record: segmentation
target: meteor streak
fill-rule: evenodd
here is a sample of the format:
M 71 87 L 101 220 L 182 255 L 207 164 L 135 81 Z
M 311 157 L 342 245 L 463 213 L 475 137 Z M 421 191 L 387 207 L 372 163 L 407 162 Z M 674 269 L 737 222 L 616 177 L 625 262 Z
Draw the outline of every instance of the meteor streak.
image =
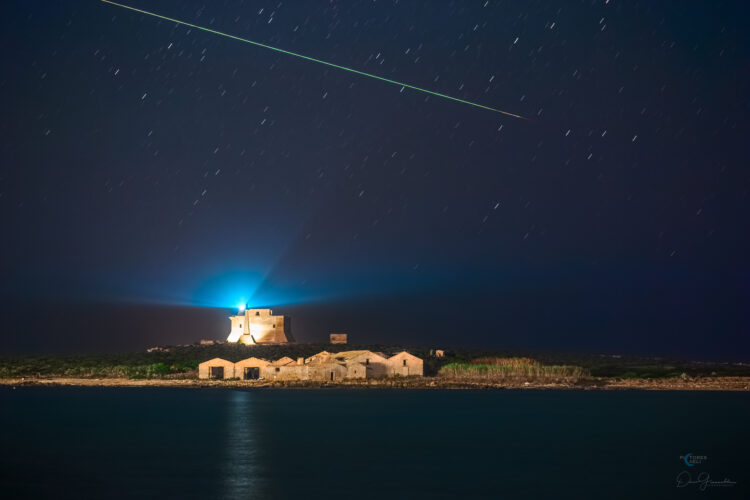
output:
M 325 65 L 360 75 L 368 77 L 396 85 L 454 101 L 466 104 L 512 117 L 531 121 L 522 116 L 461 99 L 382 77 L 307 56 L 257 42 L 214 30 L 154 13 L 118 3 L 108 0 L 101 0 L 102 2 L 150 16 L 179 24 L 257 46 Z

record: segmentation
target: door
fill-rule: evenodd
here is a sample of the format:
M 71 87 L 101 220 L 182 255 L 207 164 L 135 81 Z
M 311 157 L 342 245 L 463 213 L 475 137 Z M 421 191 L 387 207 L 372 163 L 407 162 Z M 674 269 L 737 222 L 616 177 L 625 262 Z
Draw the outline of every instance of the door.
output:
M 330 380 L 333 381 L 334 381 L 334 372 L 332 372 L 334 371 L 330 372 Z
M 224 367 L 210 367 L 210 378 L 213 379 L 224 379 Z
M 247 380 L 255 380 L 259 379 L 259 367 L 245 367 L 244 372 L 244 379 Z

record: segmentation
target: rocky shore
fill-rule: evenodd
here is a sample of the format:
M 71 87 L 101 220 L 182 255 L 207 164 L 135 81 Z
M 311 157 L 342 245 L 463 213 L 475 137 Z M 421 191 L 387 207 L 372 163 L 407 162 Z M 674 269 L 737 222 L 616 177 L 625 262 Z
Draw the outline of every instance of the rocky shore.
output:
M 439 377 L 415 377 L 399 379 L 379 379 L 363 381 L 344 381 L 336 383 L 301 381 L 295 382 L 254 380 L 256 381 L 233 380 L 165 379 L 87 378 L 10 378 L 0 379 L 0 385 L 13 387 L 34 386 L 128 387 L 174 387 L 197 388 L 232 388 L 237 389 L 258 388 L 365 388 L 420 389 L 537 389 L 620 390 L 672 390 L 695 391 L 750 391 L 750 377 L 688 377 L 644 379 L 591 378 L 574 382 L 562 381 L 541 382 L 537 381 L 511 381 L 495 382 L 483 380 L 455 380 Z

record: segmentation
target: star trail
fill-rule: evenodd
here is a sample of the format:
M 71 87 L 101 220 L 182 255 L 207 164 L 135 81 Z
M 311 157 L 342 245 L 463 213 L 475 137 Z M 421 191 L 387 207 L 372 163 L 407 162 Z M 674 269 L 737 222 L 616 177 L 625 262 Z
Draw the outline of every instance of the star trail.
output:
M 101 0 L 102 2 L 157 18 L 193 28 L 253 45 L 331 67 L 396 85 L 402 88 L 406 88 L 427 94 L 465 104 L 482 109 L 492 111 L 506 116 L 531 121 L 520 115 L 497 109 L 473 102 L 411 85 L 354 69 L 300 54 L 254 41 L 197 25 L 168 17 L 144 10 L 139 9 L 107 0 Z

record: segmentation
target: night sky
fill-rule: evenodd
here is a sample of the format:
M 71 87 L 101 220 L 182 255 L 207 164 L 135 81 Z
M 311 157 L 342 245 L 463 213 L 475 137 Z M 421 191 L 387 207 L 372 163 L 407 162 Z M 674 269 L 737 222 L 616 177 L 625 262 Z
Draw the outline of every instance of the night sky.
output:
M 0 78 L 0 228 L 2 232 L 2 352 L 123 350 L 227 336 L 232 308 L 241 301 L 291 316 L 298 341 L 322 341 L 330 331 L 348 331 L 353 342 L 649 354 L 750 359 L 750 175 L 746 158 L 750 104 L 750 19 L 745 2 L 552 1 L 263 1 L 121 0 L 128 5 L 528 117 L 529 122 L 421 93 L 90 0 L 62 1 L 5 1 L 0 27 L 3 68 Z

